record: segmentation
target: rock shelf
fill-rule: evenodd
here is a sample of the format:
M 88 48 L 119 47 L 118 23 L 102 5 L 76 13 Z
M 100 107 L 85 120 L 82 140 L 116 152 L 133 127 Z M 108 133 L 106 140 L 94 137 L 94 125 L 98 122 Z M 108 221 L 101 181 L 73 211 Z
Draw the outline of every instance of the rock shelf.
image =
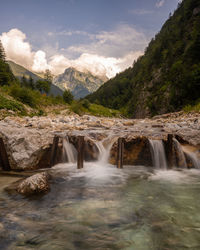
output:
M 76 115 L 70 116 L 56 115 L 58 116 L 34 117 L 8 117 L 0 121 L 0 136 L 3 140 L 6 148 L 11 170 L 31 170 L 43 168 L 48 168 L 52 166 L 52 157 L 57 158 L 53 160 L 53 165 L 60 161 L 59 155 L 61 154 L 62 140 L 58 140 L 57 144 L 56 155 L 54 141 L 55 135 L 59 138 L 68 136 L 70 142 L 76 146 L 78 136 L 84 136 L 86 144 L 85 152 L 85 160 L 96 160 L 98 157 L 98 150 L 95 142 L 103 140 L 106 144 L 106 138 L 118 138 L 120 137 L 125 139 L 124 158 L 124 164 L 141 164 L 145 165 L 152 164 L 149 151 L 148 140 L 151 139 L 163 140 L 167 152 L 167 143 L 169 134 L 173 135 L 180 142 L 193 148 L 198 154 L 200 147 L 200 113 L 194 113 L 184 114 L 182 111 L 177 113 L 167 114 L 161 116 L 157 116 L 151 119 L 125 119 L 113 118 L 95 117 L 87 115 L 81 116 Z M 117 142 L 114 142 L 110 152 L 109 162 L 116 165 L 116 152 Z

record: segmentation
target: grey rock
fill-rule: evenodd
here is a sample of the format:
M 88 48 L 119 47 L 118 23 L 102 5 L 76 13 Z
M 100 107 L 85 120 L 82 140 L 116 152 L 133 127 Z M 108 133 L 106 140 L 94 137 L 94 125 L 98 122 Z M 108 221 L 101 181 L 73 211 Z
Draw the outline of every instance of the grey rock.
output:
M 39 173 L 27 178 L 20 183 L 17 188 L 17 192 L 23 195 L 29 195 L 41 193 L 45 193 L 49 191 L 50 187 L 49 182 L 49 175 L 45 172 L 41 173 Z

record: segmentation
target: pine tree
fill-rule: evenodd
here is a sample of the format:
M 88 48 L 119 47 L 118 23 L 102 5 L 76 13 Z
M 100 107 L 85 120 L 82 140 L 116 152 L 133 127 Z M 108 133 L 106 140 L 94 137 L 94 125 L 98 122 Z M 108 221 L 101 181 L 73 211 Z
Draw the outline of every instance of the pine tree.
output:
M 45 80 L 49 82 L 49 84 L 51 84 L 53 79 L 53 77 L 50 70 L 48 68 L 45 72 L 44 77 Z
M 31 89 L 34 89 L 35 87 L 33 78 L 30 76 L 29 77 L 28 84 Z
M 28 83 L 26 78 L 23 74 L 23 77 L 21 79 L 21 85 L 24 87 L 28 87 Z
M 0 41 L 0 61 L 1 59 L 4 63 L 6 61 L 5 57 L 5 53 L 1 40 Z
M 0 86 L 7 85 L 11 84 L 14 80 L 15 82 L 15 78 L 8 64 L 7 62 L 6 64 L 6 57 L 4 49 L 1 40 L 0 43 Z

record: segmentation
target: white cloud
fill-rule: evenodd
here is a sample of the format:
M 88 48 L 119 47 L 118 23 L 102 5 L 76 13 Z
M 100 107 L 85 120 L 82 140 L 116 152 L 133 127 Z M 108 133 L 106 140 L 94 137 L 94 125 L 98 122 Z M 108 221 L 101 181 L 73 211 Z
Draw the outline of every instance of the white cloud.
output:
M 82 53 L 86 53 L 99 54 L 106 57 L 116 57 L 114 58 L 122 57 L 128 53 L 133 50 L 136 51 L 143 51 L 144 48 L 147 43 L 147 40 L 144 34 L 129 26 L 129 25 L 124 24 L 119 26 L 113 31 L 106 31 L 98 32 L 100 33 L 94 35 L 90 34 L 91 42 L 86 44 L 81 44 L 76 46 L 72 46 L 67 49 L 69 50 L 67 51 L 81 54 Z
M 37 51 L 34 55 L 33 63 L 32 68 L 33 71 L 38 72 L 43 72 L 50 67 L 48 65 L 47 63 L 46 54 L 44 51 L 38 50 L 40 51 Z
M 65 69 L 72 66 L 72 64 L 69 59 L 68 60 L 65 56 L 57 54 L 57 55 L 52 56 L 50 59 L 49 64 L 49 68 L 52 72 L 55 75 L 63 73 Z
M 152 10 L 140 9 L 132 9 L 134 10 L 130 10 L 129 13 L 137 15 L 144 15 L 151 14 L 154 12 Z
M 90 36 L 90 34 L 84 31 L 76 30 L 74 31 L 63 31 L 55 33 L 53 34 L 57 36 L 57 35 L 64 36 L 80 35 L 85 36 Z
M 64 70 L 68 67 L 74 67 L 79 70 L 83 72 L 88 71 L 95 75 L 104 76 L 106 75 L 109 78 L 113 77 L 118 73 L 132 65 L 134 60 L 135 60 L 144 53 L 139 51 L 137 52 L 131 52 L 123 57 L 121 58 L 108 57 L 100 56 L 96 54 L 83 53 L 80 57 L 74 60 L 69 60 L 65 57 L 62 55 L 56 55 L 52 57 L 49 63 L 50 68 L 54 74 L 58 74 L 63 73 Z
M 48 68 L 47 62 L 46 59 L 46 55 L 44 51 L 40 51 L 40 50 L 36 52 L 32 51 L 32 49 L 30 43 L 26 41 L 26 36 L 23 32 L 18 29 L 11 29 L 8 33 L 4 32 L 0 37 L 0 41 L 1 40 L 6 53 L 7 59 L 11 60 L 29 69 L 34 71 L 39 72 L 43 71 Z
M 26 35 L 24 33 L 17 29 L 11 29 L 10 31 L 6 33 L 4 31 L 0 37 L 1 40 L 5 50 L 7 57 L 7 58 L 19 63 L 20 64 L 27 67 L 31 67 L 33 55 L 31 47 L 29 43 L 24 41 L 26 39 Z
M 156 7 L 159 8 L 163 6 L 165 2 L 165 0 L 160 0 L 156 2 Z
M 121 25 L 111 32 L 104 31 L 94 34 L 89 34 L 83 31 L 71 31 L 72 34 L 62 32 L 63 35 L 73 35 L 73 34 L 82 35 L 88 35 L 90 42 L 87 44 L 82 44 L 59 50 L 57 46 L 54 53 L 49 53 L 49 49 L 34 51 L 33 50 L 29 42 L 27 41 L 26 36 L 23 32 L 17 29 L 13 29 L 6 33 L 3 33 L 0 37 L 8 59 L 12 60 L 21 65 L 35 72 L 41 72 L 49 68 L 55 76 L 56 75 L 64 72 L 65 69 L 69 67 L 74 67 L 81 71 L 89 71 L 95 75 L 107 75 L 108 78 L 113 77 L 117 73 L 132 65 L 133 61 L 143 54 L 143 49 L 147 43 L 147 40 L 143 33 L 127 25 Z M 68 59 L 65 52 L 74 54 L 78 55 L 73 59 Z M 51 36 L 55 34 L 51 33 L 47 34 Z

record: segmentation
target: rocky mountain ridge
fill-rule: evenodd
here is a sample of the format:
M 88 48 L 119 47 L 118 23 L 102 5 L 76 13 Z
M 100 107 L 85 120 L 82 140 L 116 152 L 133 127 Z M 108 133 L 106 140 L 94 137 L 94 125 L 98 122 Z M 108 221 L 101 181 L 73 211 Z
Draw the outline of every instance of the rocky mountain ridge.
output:
M 66 69 L 64 73 L 59 75 L 54 78 L 53 83 L 58 87 L 63 90 L 70 90 L 76 99 L 82 98 L 91 93 L 97 90 L 104 82 L 106 78 L 103 79 L 99 77 L 95 76 L 94 76 L 89 72 L 86 73 L 78 71 L 78 70 L 72 67 Z

